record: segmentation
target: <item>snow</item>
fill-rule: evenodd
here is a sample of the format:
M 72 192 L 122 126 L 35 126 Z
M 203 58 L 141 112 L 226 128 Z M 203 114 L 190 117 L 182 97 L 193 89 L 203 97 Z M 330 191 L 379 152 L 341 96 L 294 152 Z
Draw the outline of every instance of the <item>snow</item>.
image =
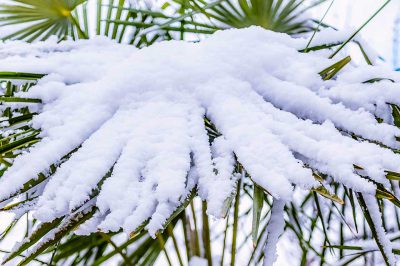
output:
M 356 29 L 354 29 L 347 27 L 348 28 L 338 31 L 332 28 L 327 28 L 315 34 L 309 46 L 309 48 L 315 47 L 323 45 L 336 45 L 340 44 L 348 39 Z M 312 34 L 310 32 L 310 39 Z M 359 38 L 358 35 L 357 38 Z
M 189 266 L 204 266 L 208 265 L 208 263 L 206 259 L 200 257 L 194 256 L 192 257 L 191 258 L 189 262 Z
M 227 141 L 222 135 L 214 140 L 212 147 L 213 160 L 215 165 L 216 175 L 210 175 L 215 179 L 203 181 L 199 179 L 199 185 L 204 187 L 208 190 L 208 194 L 207 201 L 217 203 L 208 207 L 207 213 L 212 215 L 216 217 L 220 217 L 224 216 L 224 208 L 225 200 L 235 193 L 236 186 L 236 182 L 238 178 L 238 175 L 233 175 L 235 164 L 234 154 Z M 200 183 L 204 181 L 204 184 Z
M 39 98 L 43 102 L 29 107 L 39 113 L 32 119 L 32 126 L 41 130 L 42 140 L 17 158 L 0 180 L 0 199 L 6 198 L 18 191 L 22 185 L 42 172 L 46 174 L 50 165 L 57 163 L 68 153 L 73 152 L 68 160 L 60 165 L 55 174 L 49 178 L 34 208 L 34 217 L 43 222 L 67 215 L 93 198 L 99 213 L 80 227 L 80 233 L 87 234 L 96 230 L 133 232 L 147 220 L 146 228 L 153 237 L 163 226 L 175 209 L 185 201 L 195 186 L 201 198 L 208 201 L 208 213 L 216 217 L 223 216 L 224 205 L 235 189 L 237 177 L 234 173 L 235 156 L 254 181 L 275 197 L 275 203 L 270 224 L 275 228 L 285 202 L 292 200 L 294 187 L 309 189 L 319 185 L 313 176 L 313 171 L 325 174 L 357 192 L 373 195 L 377 186 L 360 175 L 368 176 L 374 181 L 388 187 L 385 170 L 400 172 L 400 156 L 391 150 L 399 148 L 396 138 L 400 132 L 388 118 L 391 112 L 386 103 L 399 104 L 399 84 L 391 82 L 361 83 L 369 79 L 383 76 L 398 81 L 400 76 L 381 67 L 347 65 L 335 79 L 325 81 L 317 74 L 337 61 L 328 59 L 326 50 L 305 54 L 297 51 L 305 48 L 308 39 L 296 38 L 255 27 L 245 29 L 220 31 L 200 44 L 174 41 L 160 43 L 141 50 L 100 38 L 84 41 L 57 43 L 53 40 L 31 44 L 12 42 L 0 44 L 0 60 L 7 70 L 48 74 L 26 93 L 19 93 L 23 97 Z M 204 124 L 205 116 L 212 122 L 221 135 L 210 144 Z M 333 35 L 328 32 L 319 34 L 312 44 L 323 43 L 323 36 L 329 36 L 328 42 L 343 41 L 344 34 Z M 269 235 L 273 244 L 267 244 L 267 254 L 271 253 L 282 228 Z M 384 118 L 385 123 L 377 123 L 375 116 Z M 357 172 L 354 168 L 354 164 L 363 168 Z M 101 185 L 98 196 L 92 194 Z M 376 143 L 361 140 L 368 139 Z
M 284 217 L 284 210 L 285 202 L 281 200 L 275 200 L 272 207 L 271 212 L 271 216 L 266 229 L 267 237 L 267 241 L 264 248 L 264 257 L 263 266 L 272 266 L 275 261 L 276 261 L 277 257 L 277 246 L 278 240 L 280 236 L 284 231 L 285 224 Z

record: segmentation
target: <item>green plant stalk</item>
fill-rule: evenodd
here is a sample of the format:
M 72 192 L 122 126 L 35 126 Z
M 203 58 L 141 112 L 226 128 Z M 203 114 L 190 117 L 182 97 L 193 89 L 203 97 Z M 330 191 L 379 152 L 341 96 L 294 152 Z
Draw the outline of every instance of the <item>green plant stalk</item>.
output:
M 344 229 L 343 223 L 340 223 L 340 245 L 344 245 L 345 242 Z M 341 208 L 341 213 L 343 213 L 344 215 L 346 208 L 346 204 L 343 204 Z M 343 250 L 340 250 L 339 253 L 339 257 L 341 260 L 344 256 L 344 254 Z M 346 193 L 344 193 L 343 198 L 344 202 L 346 199 Z
M 163 237 L 162 234 L 158 234 L 157 237 L 157 239 L 159 243 L 162 250 L 163 250 L 167 260 L 169 266 L 172 266 L 172 264 L 168 253 L 165 247 L 165 242 Z
M 359 41 L 355 41 L 355 42 L 359 47 L 360 50 L 362 54 L 364 59 L 368 65 L 373 65 L 372 62 L 367 54 L 365 50 Z
M 133 26 L 139 28 L 150 29 L 153 27 L 155 27 L 159 24 L 154 24 L 150 22 L 147 23 L 143 22 L 128 21 L 118 20 L 106 20 L 109 22 L 114 24 L 115 25 L 122 25 Z M 204 29 L 190 28 L 186 28 L 183 30 L 187 33 L 209 34 L 212 34 L 217 30 L 213 28 L 205 27 L 208 25 L 202 24 L 201 25 L 197 25 L 205 28 Z M 174 26 L 166 26 L 161 30 L 179 32 L 179 34 L 182 30 L 182 27 Z M 145 38 L 145 34 L 138 34 L 135 38 L 142 37 L 140 38 Z M 200 23 L 195 23 L 198 24 Z
M 7 72 L 0 72 L 0 80 L 6 79 L 9 80 L 7 79 L 30 80 L 37 80 L 45 76 L 45 74 L 28 73 L 20 72 L 11 72 L 5 71 Z
M 102 0 L 97 0 L 97 13 L 96 30 L 96 34 L 99 35 L 101 34 L 101 23 L 102 7 Z
M 87 2 L 83 4 L 83 13 L 84 27 L 84 31 L 86 36 L 89 36 L 89 27 L 88 18 L 87 7 L 88 3 Z
M 105 29 L 105 35 L 108 36 L 109 36 L 110 21 L 109 21 L 111 18 L 112 12 L 112 8 L 108 8 L 107 15 L 107 17 Z M 109 6 L 113 6 L 114 0 L 109 0 Z M 114 26 L 116 26 L 115 24 Z
M 7 102 L 24 103 L 42 103 L 41 99 L 28 98 L 10 97 L 0 97 L 0 102 Z
M 266 224 L 262 229 L 257 240 L 257 244 L 256 247 L 254 247 L 249 259 L 248 262 L 247 266 L 253 265 L 258 263 L 259 262 L 259 258 L 255 258 L 256 252 L 258 248 L 259 245 L 261 245 L 261 239 L 266 232 Z M 270 213 L 271 209 L 269 209 L 266 214 L 263 218 L 264 219 L 266 219 Z
M 125 0 L 119 0 L 117 7 L 118 7 L 116 12 L 115 19 L 120 21 L 122 13 L 122 8 L 124 5 Z M 119 25 L 114 25 L 112 35 L 112 39 L 116 39 L 119 28 Z M 109 6 L 109 10 L 112 10 L 111 6 L 110 8 Z
M 154 28 L 149 28 L 151 29 L 146 30 L 142 33 L 139 36 L 143 35 L 155 30 L 162 30 L 162 29 L 166 30 L 172 23 L 180 21 L 186 18 L 203 12 L 203 10 L 206 10 L 212 8 L 217 5 L 227 0 L 218 0 L 216 1 L 215 1 L 205 5 L 202 10 L 195 10 L 189 13 L 188 13 L 176 18 L 174 18 Z M 181 31 L 180 30 L 179 26 L 177 31 Z
M 26 231 L 25 238 L 29 236 L 29 209 L 26 213 Z M 25 195 L 25 197 L 26 195 L 25 200 L 28 200 L 29 199 L 28 194 L 27 192 Z
M 33 259 L 33 261 L 35 261 L 42 264 L 42 265 L 46 265 L 50 266 L 52 265 L 44 261 L 37 259 Z M 11 253 L 10 251 L 0 250 L 0 253 L 10 254 Z M 19 256 L 18 254 L 18 257 L 25 258 L 27 257 L 25 256 L 20 254 Z
M 311 219 L 311 229 L 309 235 L 307 242 L 306 240 L 307 245 L 312 245 L 310 244 L 313 239 L 313 234 L 315 231 L 315 230 L 319 216 L 318 215 Z M 302 253 L 303 251 L 302 259 L 303 257 L 302 261 L 305 261 L 304 257 L 305 258 L 307 258 L 307 255 L 308 249 L 307 249 L 302 246 Z M 321 263 L 325 262 L 324 261 L 323 257 L 319 256 L 321 257 Z M 318 253 L 317 255 L 319 255 Z
M 233 221 L 232 236 L 231 255 L 231 266 L 235 266 L 236 250 L 237 230 L 238 228 L 238 221 L 239 207 L 240 199 L 241 179 L 238 180 L 236 195 L 235 199 L 234 212 Z
M 317 192 L 313 192 L 314 199 L 317 209 L 318 216 L 320 217 L 322 227 L 325 238 L 328 244 L 330 245 L 330 242 L 328 237 L 327 230 L 325 225 L 324 220 L 321 209 L 319 202 L 318 197 L 316 193 Z
M 85 209 L 80 212 L 76 213 L 71 217 L 68 217 L 67 220 L 64 220 L 64 224 L 59 228 L 59 222 L 50 225 L 51 226 L 36 230 L 35 232 L 31 234 L 30 240 L 33 238 L 36 242 L 44 235 L 52 229 L 58 226 L 55 233 L 53 238 L 47 240 L 40 244 L 23 260 L 17 266 L 26 265 L 40 254 L 50 247 L 55 245 L 64 236 L 69 233 L 78 226 L 86 221 L 92 217 L 96 210 L 97 209 L 92 206 Z M 5 264 L 14 257 L 18 256 L 22 252 L 28 248 L 33 245 L 31 241 L 27 241 L 16 251 L 15 251 L 1 263 Z M 61 220 L 65 217 L 62 217 L 55 220 Z M 35 238 L 32 236 L 36 234 Z
M 259 187 L 256 183 L 254 183 L 253 190 L 253 206 L 252 210 L 253 210 L 252 231 L 252 235 L 253 247 L 255 247 L 257 243 L 257 239 L 259 226 L 260 222 L 261 214 L 263 206 L 264 198 L 264 194 L 263 189 Z
M 191 229 L 190 227 L 190 223 L 189 223 L 187 218 L 186 209 L 182 212 L 181 217 L 182 215 L 182 226 L 184 237 L 186 253 L 188 262 L 190 261 L 191 253 L 191 247 L 189 237 Z
M 196 212 L 195 214 L 194 204 L 192 200 L 190 203 L 190 205 L 193 219 L 194 227 L 194 234 L 195 238 L 194 241 L 195 247 L 194 254 L 192 255 L 200 256 L 200 242 L 198 230 L 197 223 Z
M 53 252 L 52 253 L 49 263 L 49 265 L 52 265 L 53 263 L 54 258 L 57 251 L 58 247 L 60 243 L 60 240 L 56 245 L 56 246 Z
M 349 56 L 346 57 L 340 60 L 334 64 L 330 66 L 318 73 L 322 78 L 324 80 L 329 80 L 331 79 L 343 68 L 351 61 L 351 57 Z
M 19 220 L 20 219 L 14 219 L 1 234 L 0 237 L 0 241 L 2 241 L 12 230 Z
M 126 255 L 111 239 L 106 233 L 101 232 L 99 233 L 102 237 L 102 238 L 112 245 L 115 250 L 119 254 L 120 254 L 124 261 L 127 265 L 133 266 L 129 259 Z
M 202 201 L 202 220 L 203 224 L 202 235 L 203 244 L 206 260 L 207 258 L 208 266 L 212 266 L 212 262 L 211 245 L 210 232 L 208 216 L 206 211 L 207 209 L 207 205 L 206 201 Z
M 302 233 L 297 232 L 293 225 L 291 223 L 287 222 L 285 222 L 286 227 L 290 229 L 291 229 L 298 239 L 300 247 L 302 250 L 303 251 L 301 260 L 300 265 L 303 266 L 307 266 L 307 253 L 310 249 L 312 251 L 320 257 L 321 257 L 319 253 L 311 246 L 311 244 L 304 239 Z M 306 246 L 304 245 L 305 243 L 306 245 Z
M 391 0 L 387 0 L 370 18 L 359 28 L 344 42 L 342 44 L 329 58 L 331 59 L 332 58 L 341 51 L 344 47 L 346 45 L 364 28 L 374 17 L 382 11 L 385 6 L 391 2 Z
M 121 30 L 120 30 L 118 39 L 118 43 L 122 43 L 123 39 L 124 38 L 127 26 L 128 25 L 123 25 Z M 126 21 L 130 19 L 132 16 L 131 12 L 128 12 L 125 16 L 124 20 Z
M 173 228 L 171 224 L 168 224 L 167 229 L 168 233 L 171 237 L 173 242 L 173 245 L 177 255 L 179 262 L 180 266 L 183 266 L 183 263 L 179 249 L 179 247 L 177 241 L 175 237 Z
M 81 39 L 88 39 L 88 37 L 85 32 L 81 29 L 79 24 L 77 20 L 72 14 L 72 12 L 69 18 L 74 26 L 76 27 L 78 33 L 78 37 Z
M 223 266 L 224 264 L 225 251 L 226 245 L 226 240 L 229 227 L 229 214 L 226 218 L 226 223 L 224 233 L 223 244 L 222 248 L 222 252 L 220 266 Z
M 371 230 L 372 235 L 374 239 L 377 244 L 380 251 L 384 259 L 386 265 L 388 266 L 390 265 L 389 262 L 388 258 L 384 250 L 382 245 L 379 240 L 375 227 L 374 223 L 371 216 L 370 215 L 367 207 L 363 197 L 362 193 L 357 192 L 357 198 L 359 202 L 361 208 L 364 214 L 365 220 L 368 224 Z
M 304 50 L 305 53 L 309 52 L 308 51 L 308 49 L 311 43 L 320 27 L 322 23 L 329 11 L 333 4 L 335 0 L 332 0 L 326 11 L 323 16 L 319 22 L 319 23 L 313 33 L 308 43 L 307 44 L 305 49 Z
M 114 250 L 109 253 L 95 260 L 92 264 L 92 266 L 97 266 L 101 264 L 106 261 L 112 257 L 116 254 L 119 253 L 115 250 Z M 133 238 L 131 238 L 126 241 L 125 243 L 120 246 L 120 249 L 124 249 L 130 245 L 131 244 L 139 238 L 137 237 Z

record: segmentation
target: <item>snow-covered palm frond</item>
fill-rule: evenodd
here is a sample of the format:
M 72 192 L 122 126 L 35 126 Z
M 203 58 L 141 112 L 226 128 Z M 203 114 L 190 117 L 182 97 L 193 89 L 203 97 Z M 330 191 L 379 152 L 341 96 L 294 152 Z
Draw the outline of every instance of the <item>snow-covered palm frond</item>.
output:
M 284 205 L 293 200 L 294 187 L 308 191 L 315 191 L 333 200 L 342 202 L 332 191 L 329 184 L 338 184 L 357 193 L 379 247 L 388 263 L 394 264 L 390 239 L 385 236 L 375 195 L 387 198 L 397 204 L 396 191 L 392 191 L 391 179 L 396 179 L 400 170 L 400 157 L 397 153 L 400 130 L 396 127 L 399 116 L 399 74 L 379 67 L 349 65 L 349 56 L 340 61 L 329 59 L 330 50 L 301 53 L 308 41 L 254 27 L 242 30 L 231 30 L 220 32 L 201 43 L 167 42 L 140 50 L 101 39 L 56 44 L 56 40 L 36 44 L 8 43 L 0 45 L 1 62 L 12 72 L 1 73 L 4 79 L 38 80 L 36 84 L 16 86 L 4 82 L 2 138 L 2 159 L 3 174 L 0 180 L 0 199 L 5 209 L 21 215 L 29 210 L 40 223 L 34 233 L 15 250 L 10 259 L 37 243 L 25 262 L 30 260 L 79 225 L 78 234 L 87 234 L 98 231 L 136 233 L 145 228 L 153 237 L 163 230 L 189 202 L 196 193 L 207 202 L 208 215 L 223 218 L 236 192 L 237 181 L 249 178 L 258 186 L 258 198 L 267 193 L 274 198 L 271 219 L 265 231 L 275 233 L 266 235 L 266 254 L 271 255 L 281 231 Z M 322 45 L 321 41 L 315 39 L 313 44 Z M 267 265 L 274 260 L 268 256 Z

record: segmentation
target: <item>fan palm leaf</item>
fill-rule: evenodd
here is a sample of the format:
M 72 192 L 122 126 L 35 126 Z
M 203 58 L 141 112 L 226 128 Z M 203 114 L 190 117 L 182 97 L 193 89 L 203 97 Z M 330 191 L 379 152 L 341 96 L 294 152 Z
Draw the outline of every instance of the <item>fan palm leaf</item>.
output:
M 112 1 L 97 0 L 96 11 L 89 8 L 88 0 L 75 0 L 77 1 L 63 0 L 17 1 L 12 0 L 7 4 L 0 4 L 0 26 L 7 27 L 13 26 L 17 28 L 9 34 L 1 38 L 5 40 L 10 39 L 21 39 L 29 41 L 44 40 L 54 35 L 61 39 L 69 37 L 76 39 L 85 39 L 93 34 L 91 24 L 89 20 L 89 13 L 94 13 L 96 22 L 95 31 L 96 35 L 104 35 L 122 42 L 127 34 L 126 26 L 111 22 L 114 21 L 120 21 L 134 23 L 136 28 L 140 30 L 151 26 L 155 19 L 164 19 L 169 17 L 159 12 L 152 12 L 146 9 L 130 9 L 131 4 L 128 0 Z M 167 34 L 163 31 L 162 35 Z
M 39 0 L 37 1 L 25 0 L 14 1 L 14 4 L 0 4 L 0 14 L 2 14 L 1 22 L 1 26 L 6 26 L 22 24 L 23 25 L 28 25 L 23 27 L 15 32 L 3 37 L 3 39 L 25 39 L 29 41 L 32 41 L 39 38 L 45 39 L 52 35 L 63 36 L 69 35 L 76 36 L 76 35 L 80 38 L 86 38 L 87 36 L 81 28 L 73 12 L 77 7 L 87 1 L 83 0 Z
M 127 42 L 141 47 L 150 45 L 156 41 L 181 38 L 195 34 L 198 35 L 211 34 L 217 30 L 228 27 L 241 28 L 256 25 L 276 31 L 291 33 L 298 33 L 314 29 L 310 20 L 302 17 L 305 11 L 325 1 L 323 0 L 305 6 L 306 1 L 292 0 L 287 2 L 283 1 L 267 0 L 247 2 L 248 1 L 218 0 L 210 3 L 200 0 L 192 2 L 188 1 L 180 1 L 168 2 L 163 8 L 172 9 L 172 16 L 171 11 L 165 12 L 161 9 L 152 10 L 140 3 L 134 5 L 126 0 L 97 0 L 96 11 L 90 10 L 87 0 L 46 0 L 32 1 L 28 0 L 20 1 L 12 0 L 7 4 L 0 5 L 0 26 L 18 26 L 14 31 L 1 39 L 23 39 L 29 41 L 44 40 L 54 35 L 61 39 L 67 37 L 87 39 L 93 33 L 88 14 L 94 12 L 96 21 L 95 30 L 96 35 L 104 35 L 121 42 Z M 214 21 L 218 21 L 217 26 Z
M 201 0 L 187 2 L 191 9 L 198 11 L 213 22 L 221 25 L 221 28 L 243 28 L 255 25 L 274 31 L 292 34 L 311 31 L 314 29 L 313 22 L 308 17 L 304 16 L 304 12 L 306 12 L 310 9 L 327 1 L 321 0 L 313 2 L 302 0 L 292 0 L 288 1 L 280 0 L 258 0 L 254 1 L 242 0 L 235 0 L 217 1 L 210 5 L 207 1 Z M 187 1 L 175 1 L 183 5 Z

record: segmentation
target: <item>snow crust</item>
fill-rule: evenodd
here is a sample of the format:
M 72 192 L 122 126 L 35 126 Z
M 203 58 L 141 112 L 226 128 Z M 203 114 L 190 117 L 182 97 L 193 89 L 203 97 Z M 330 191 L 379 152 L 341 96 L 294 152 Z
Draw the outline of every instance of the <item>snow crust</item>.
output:
M 395 137 L 400 135 L 400 130 L 391 123 L 388 102 L 400 105 L 400 86 L 390 81 L 362 83 L 367 80 L 383 76 L 400 82 L 399 74 L 380 67 L 347 65 L 334 80 L 323 81 L 318 73 L 337 61 L 328 59 L 325 52 L 299 53 L 309 40 L 272 32 L 256 27 L 218 32 L 202 43 L 163 42 L 141 50 L 100 38 L 84 41 L 58 43 L 54 40 L 32 44 L 13 42 L 0 44 L 0 61 L 7 70 L 49 74 L 22 96 L 42 99 L 42 104 L 30 107 L 40 113 L 32 119 L 32 125 L 41 131 L 42 140 L 25 153 L 17 158 L 0 180 L 0 198 L 5 198 L 18 191 L 21 186 L 72 151 L 70 159 L 63 163 L 49 179 L 34 208 L 34 217 L 44 222 L 66 215 L 90 200 L 93 191 L 107 174 L 112 173 L 105 180 L 96 199 L 98 214 L 83 225 L 82 233 L 89 233 L 100 229 L 104 231 L 117 231 L 121 228 L 129 234 L 148 219 L 147 229 L 153 236 L 195 187 L 203 199 L 208 200 L 208 213 L 220 218 L 226 200 L 235 191 L 235 157 L 241 163 L 253 180 L 270 193 L 277 201 L 275 220 L 279 221 L 284 202 L 291 201 L 294 186 L 309 189 L 320 184 L 313 178 L 313 170 L 325 174 L 355 191 L 370 194 L 375 194 L 376 185 L 359 175 L 369 176 L 375 182 L 389 186 L 384 170 L 400 172 L 400 156 L 385 147 L 399 148 Z M 204 124 L 204 116 L 211 120 L 220 134 L 211 145 Z M 276 241 L 280 234 L 280 229 L 270 236 Z M 385 123 L 378 123 L 375 117 L 383 118 Z M 363 168 L 357 172 L 354 168 L 354 164 Z M 372 139 L 376 144 L 360 139 Z

